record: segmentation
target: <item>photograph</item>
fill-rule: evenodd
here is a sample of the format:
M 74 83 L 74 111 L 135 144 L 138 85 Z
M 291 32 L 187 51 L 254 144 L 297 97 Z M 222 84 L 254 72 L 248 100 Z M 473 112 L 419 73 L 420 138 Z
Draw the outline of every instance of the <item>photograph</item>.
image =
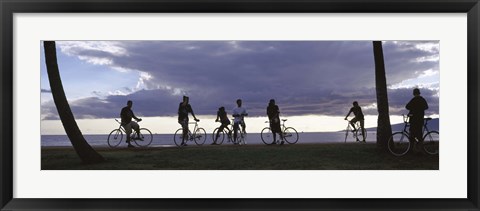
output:
M 478 100 L 479 80 L 479 0 L 385 1 L 360 0 L 332 1 L 324 0 L 302 1 L 277 0 L 229 1 L 192 0 L 180 1 L 161 0 L 23 1 L 0 0 L 1 96 L 0 210 L 366 210 L 479 210 Z
M 185 40 L 43 40 L 39 43 L 40 57 L 40 70 L 41 114 L 40 118 L 41 170 L 439 170 L 440 72 L 440 40 Z

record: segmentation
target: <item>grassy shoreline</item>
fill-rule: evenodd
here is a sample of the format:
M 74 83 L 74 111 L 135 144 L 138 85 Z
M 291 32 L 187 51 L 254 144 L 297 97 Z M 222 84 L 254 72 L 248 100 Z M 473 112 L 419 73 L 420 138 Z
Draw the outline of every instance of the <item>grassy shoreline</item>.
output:
M 172 147 L 138 148 L 131 149 L 127 148 L 112 149 L 104 147 L 94 148 L 107 159 L 105 163 L 86 165 L 81 163 L 72 147 L 41 147 L 41 170 L 439 170 L 439 157 L 420 154 L 412 154 L 402 157 L 395 157 L 378 150 L 375 144 L 350 143 L 330 143 L 328 144 L 303 144 L 276 146 L 258 145 L 235 146 L 229 145 L 213 146 L 209 145 L 199 146 L 190 146 L 182 148 Z

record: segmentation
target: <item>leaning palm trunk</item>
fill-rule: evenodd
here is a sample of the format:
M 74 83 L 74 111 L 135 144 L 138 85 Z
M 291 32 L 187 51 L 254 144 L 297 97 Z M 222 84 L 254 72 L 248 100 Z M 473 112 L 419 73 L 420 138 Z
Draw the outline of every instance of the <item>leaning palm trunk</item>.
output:
M 45 57 L 47 69 L 51 90 L 56 107 L 60 118 L 66 133 L 71 142 L 73 147 L 83 163 L 98 163 L 104 161 L 104 158 L 93 149 L 87 142 L 84 138 L 76 122 L 67 100 L 64 91 L 60 76 L 57 62 L 55 41 L 45 41 L 44 43 Z
M 386 149 L 388 140 L 392 133 L 390 121 L 389 116 L 389 108 L 387 91 L 387 87 L 385 69 L 383 53 L 382 45 L 382 41 L 373 41 L 373 45 L 375 65 L 375 81 L 376 85 L 377 107 L 378 111 L 377 134 L 377 138 L 376 142 L 378 147 L 382 149 Z

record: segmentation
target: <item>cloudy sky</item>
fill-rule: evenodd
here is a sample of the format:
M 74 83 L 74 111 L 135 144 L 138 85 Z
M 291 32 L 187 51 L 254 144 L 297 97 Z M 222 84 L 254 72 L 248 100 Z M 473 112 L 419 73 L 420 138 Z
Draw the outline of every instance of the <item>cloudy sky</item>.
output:
M 196 114 L 210 120 L 220 106 L 225 106 L 230 115 L 236 99 L 242 98 L 251 118 L 263 119 L 265 115 L 265 110 L 269 100 L 274 98 L 279 106 L 283 116 L 301 120 L 301 118 L 324 117 L 323 120 L 344 117 L 354 100 L 358 101 L 365 114 L 371 116 L 369 125 L 376 124 L 376 105 L 373 49 L 371 41 L 107 41 L 57 41 L 57 54 L 60 71 L 66 94 L 75 117 L 84 122 L 94 122 L 100 120 L 110 119 L 112 123 L 108 128 L 114 128 L 113 118 L 118 118 L 120 109 L 125 105 L 127 100 L 133 100 L 135 114 L 141 117 L 175 117 L 179 103 L 184 95 L 190 96 L 190 101 Z M 403 108 L 412 96 L 412 87 L 419 87 L 430 106 L 427 115 L 438 116 L 439 88 L 439 43 L 435 41 L 389 41 L 383 43 L 391 116 L 397 116 L 408 112 Z M 44 59 L 43 45 L 41 45 L 41 104 L 42 134 L 55 133 L 52 125 L 59 127 L 58 115 L 52 99 Z M 321 126 L 329 123 L 325 121 L 312 131 L 323 131 Z M 98 131 L 89 131 L 93 133 L 101 133 L 105 129 L 99 126 Z M 171 118 L 171 124 L 178 128 L 178 123 Z M 295 126 L 300 127 L 307 123 L 299 121 Z M 343 121 L 338 130 L 344 128 Z M 155 132 L 165 132 L 158 128 Z

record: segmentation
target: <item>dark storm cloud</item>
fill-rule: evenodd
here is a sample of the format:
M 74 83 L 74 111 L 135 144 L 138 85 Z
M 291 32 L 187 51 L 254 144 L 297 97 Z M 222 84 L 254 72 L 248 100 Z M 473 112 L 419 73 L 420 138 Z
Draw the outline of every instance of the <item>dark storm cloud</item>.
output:
M 344 115 L 353 100 L 357 100 L 363 105 L 370 105 L 376 102 L 374 76 L 373 50 L 372 43 L 368 41 L 337 42 L 307 41 L 246 41 L 242 42 L 222 41 L 175 42 L 171 41 L 114 42 L 115 49 L 124 49 L 119 52 L 72 45 L 66 50 L 65 54 L 78 56 L 86 60 L 92 59 L 109 61 L 109 66 L 116 68 L 136 70 L 149 74 L 150 78 L 142 80 L 145 88 L 125 96 L 121 95 L 88 98 L 72 102 L 72 109 L 76 115 L 84 117 L 116 117 L 128 99 L 134 100 L 135 113 L 145 116 L 176 115 L 176 110 L 183 94 L 189 95 L 195 112 L 199 114 L 214 114 L 219 106 L 224 106 L 228 109 L 234 108 L 236 98 L 242 98 L 251 115 L 263 115 L 269 99 L 274 97 L 285 115 L 317 114 L 330 115 Z M 415 78 L 428 69 L 438 70 L 438 48 L 432 48 L 431 42 L 385 42 L 384 47 L 387 81 L 389 85 L 396 84 L 408 79 Z M 411 89 L 389 89 L 390 104 L 395 114 L 402 113 L 401 109 L 411 96 Z M 432 112 L 438 114 L 438 98 L 433 97 L 437 92 L 428 90 L 423 92 L 425 96 L 432 98 Z M 372 109 L 365 112 L 376 115 L 376 110 Z
M 119 118 L 120 111 L 126 104 L 128 100 L 133 100 L 133 109 L 136 115 L 140 117 L 145 116 L 176 116 L 177 108 L 183 97 L 173 95 L 167 90 L 142 90 L 129 95 L 122 95 L 110 96 L 105 99 L 94 97 L 73 101 L 70 105 L 75 117 L 80 119 L 91 118 Z M 320 93 L 321 97 L 316 98 L 296 97 L 280 97 L 275 99 L 280 108 L 283 115 L 296 115 L 315 114 L 339 116 L 345 115 L 352 105 L 352 101 L 358 101 L 365 115 L 377 115 L 377 108 L 371 105 L 376 103 L 375 89 L 371 88 L 348 94 L 330 93 Z M 408 114 L 405 106 L 412 97 L 412 89 L 388 89 L 389 98 L 390 114 L 395 115 Z M 225 106 L 229 114 L 234 107 L 236 99 L 232 99 L 224 104 L 212 104 L 202 98 L 191 97 L 190 102 L 196 114 L 204 114 L 215 115 L 218 107 Z M 250 116 L 265 116 L 268 99 L 257 100 L 251 97 L 251 100 L 244 99 L 244 104 L 248 109 Z M 439 106 L 439 99 L 435 90 L 422 89 L 422 95 L 428 102 L 429 108 L 426 112 L 427 115 L 438 114 Z M 42 105 L 42 113 L 47 114 L 43 119 L 58 119 L 55 105 L 51 101 Z M 353 98 L 350 94 L 354 94 Z

